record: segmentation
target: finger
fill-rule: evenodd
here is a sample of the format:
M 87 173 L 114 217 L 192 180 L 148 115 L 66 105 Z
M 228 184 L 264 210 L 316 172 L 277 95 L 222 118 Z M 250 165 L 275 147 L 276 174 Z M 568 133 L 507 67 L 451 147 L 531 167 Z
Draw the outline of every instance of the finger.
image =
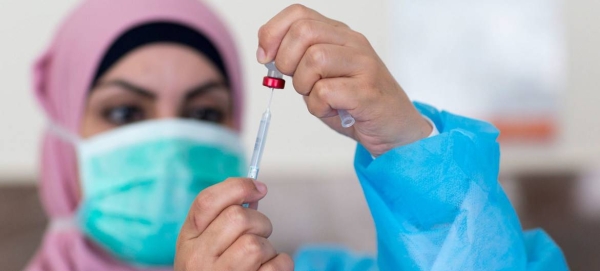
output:
M 216 256 L 220 255 L 229 247 L 241 236 L 245 234 L 251 234 L 266 238 L 270 236 L 272 232 L 272 225 L 270 220 L 263 214 L 257 211 L 237 205 L 232 205 L 224 210 L 207 228 L 197 240 L 203 244 L 208 244 L 208 251 L 209 255 Z
M 260 63 L 267 63 L 272 61 L 275 57 L 280 46 L 282 40 L 292 24 L 296 21 L 301 19 L 316 20 L 340 27 L 347 27 L 345 24 L 328 18 L 311 9 L 299 4 L 295 4 L 286 8 L 275 16 L 259 29 L 258 37 L 259 39 L 259 47 L 257 53 L 257 58 Z
M 316 82 L 323 78 L 348 77 L 352 77 L 360 75 L 371 67 L 375 67 L 374 59 L 378 59 L 374 56 L 368 56 L 357 49 L 337 45 L 325 44 L 317 44 L 308 48 L 299 63 L 293 78 L 293 84 L 296 91 L 302 95 L 309 95 Z
M 343 109 L 351 113 L 358 108 L 361 92 L 359 88 L 360 84 L 358 79 L 340 77 L 336 78 L 328 78 L 319 80 L 314 86 L 309 95 L 304 97 L 308 111 L 313 115 L 319 118 L 325 118 L 337 116 L 338 114 L 337 110 Z
M 347 28 L 336 27 L 330 24 L 321 21 L 304 19 L 300 19 L 292 23 L 289 29 L 283 38 L 275 59 L 277 67 L 282 73 L 289 75 L 293 75 L 302 57 L 310 46 L 317 44 L 333 44 L 343 46 L 352 46 L 359 43 L 361 35 Z
M 262 265 L 258 271 L 293 271 L 294 269 L 294 263 L 292 259 L 289 255 L 283 253 L 278 255 L 274 258 Z
M 247 178 L 230 178 L 223 182 L 212 186 L 202 191 L 196 198 L 193 203 L 180 233 L 180 239 L 187 240 L 197 238 L 216 217 L 226 208 L 232 205 L 240 205 L 245 202 L 254 202 L 260 200 L 266 195 L 267 191 L 266 185 L 260 182 Z
M 259 268 L 263 263 L 267 262 L 277 256 L 277 254 L 274 248 L 266 238 L 250 234 L 245 234 L 236 240 L 233 245 L 228 248 L 219 258 L 217 261 L 218 270 L 254 271 L 259 269 Z

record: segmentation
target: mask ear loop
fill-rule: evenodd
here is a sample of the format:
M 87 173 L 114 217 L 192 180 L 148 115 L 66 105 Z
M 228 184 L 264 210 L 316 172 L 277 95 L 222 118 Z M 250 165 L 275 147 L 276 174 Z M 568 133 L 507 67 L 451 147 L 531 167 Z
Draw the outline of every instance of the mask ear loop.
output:
M 63 127 L 57 124 L 52 121 L 48 121 L 47 128 L 48 130 L 62 140 L 68 143 L 71 143 L 76 146 L 80 143 L 81 139 L 76 135 L 69 131 Z
M 60 218 L 52 218 L 47 228 L 47 231 L 54 232 L 62 232 L 74 229 L 78 229 L 75 218 L 73 217 L 64 217 Z
M 47 123 L 47 131 L 48 131 L 56 136 L 61 140 L 67 143 L 70 143 L 76 146 L 82 141 L 79 137 L 62 126 L 50 120 Z M 63 232 L 71 230 L 78 229 L 76 218 L 72 216 L 68 216 L 66 217 L 60 217 L 52 218 L 48 224 L 47 231 L 54 232 Z

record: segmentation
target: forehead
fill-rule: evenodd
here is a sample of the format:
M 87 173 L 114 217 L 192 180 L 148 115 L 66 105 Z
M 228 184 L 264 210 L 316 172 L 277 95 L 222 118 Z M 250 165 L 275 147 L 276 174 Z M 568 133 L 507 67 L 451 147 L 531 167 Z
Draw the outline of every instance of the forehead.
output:
M 117 79 L 129 81 L 138 85 L 157 92 L 164 92 L 168 93 L 184 91 L 201 84 L 213 81 L 221 81 L 225 79 L 217 68 L 207 57 L 193 49 L 183 45 L 171 43 L 156 43 L 143 46 L 128 53 L 117 62 L 100 78 L 99 82 L 113 80 Z

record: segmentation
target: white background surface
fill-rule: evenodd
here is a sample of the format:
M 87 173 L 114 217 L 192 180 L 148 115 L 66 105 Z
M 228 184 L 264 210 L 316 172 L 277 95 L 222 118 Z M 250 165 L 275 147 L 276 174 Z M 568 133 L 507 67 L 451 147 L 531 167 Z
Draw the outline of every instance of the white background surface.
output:
M 502 172 L 506 174 L 528 172 L 550 171 L 559 172 L 585 170 L 597 161 L 600 153 L 599 122 L 596 116 L 600 111 L 598 104 L 600 97 L 597 91 L 590 91 L 598 86 L 598 78 L 590 75 L 599 73 L 600 68 L 596 60 L 599 51 L 590 49 L 598 45 L 599 21 L 592 11 L 598 11 L 598 1 L 581 0 L 577 1 L 543 0 L 520 1 L 516 0 L 492 1 L 463 0 L 458 2 L 397 0 L 392 2 L 392 10 L 395 14 L 391 37 L 392 48 L 388 60 L 398 79 L 412 98 L 424 101 L 453 112 L 477 118 L 501 117 L 505 119 L 524 120 L 538 116 L 556 116 L 559 128 L 558 134 L 552 143 L 525 144 L 503 143 Z
M 34 0 L 0 0 L 0 90 L 0 184 L 17 180 L 35 180 L 39 138 L 44 124 L 43 117 L 32 96 L 29 85 L 29 72 L 32 61 L 45 47 L 59 21 L 78 0 L 56 0 L 52 1 Z M 567 83 L 566 96 L 559 104 L 562 132 L 556 146 L 540 148 L 530 147 L 507 148 L 503 155 L 503 168 L 507 171 L 529 169 L 547 170 L 561 168 L 569 169 L 587 165 L 596 159 L 600 153 L 600 113 L 600 90 L 600 51 L 600 20 L 597 15 L 600 8 L 600 2 L 593 0 L 565 1 L 567 49 Z M 344 175 L 352 170 L 354 143 L 338 135 L 307 113 L 302 99 L 289 88 L 276 93 L 273 108 L 273 120 L 264 158 L 262 174 L 274 176 L 282 172 L 292 174 L 305 172 L 334 171 Z M 293 1 L 271 0 L 244 1 L 240 0 L 222 1 L 208 0 L 230 24 L 241 50 L 248 89 L 248 108 L 246 112 L 244 141 L 249 150 L 252 145 L 260 116 L 267 100 L 268 91 L 261 86 L 261 80 L 266 70 L 255 62 L 254 56 L 257 44 L 256 32 L 261 25 Z M 300 2 L 330 17 L 343 21 L 366 35 L 384 60 L 388 60 L 390 24 L 389 0 L 357 1 L 330 0 L 326 1 L 308 0 Z
M 421 1 L 404 0 L 393 1 L 392 10 L 397 15 L 392 22 L 393 30 L 390 36 L 394 50 L 390 54 L 390 67 L 411 98 L 426 101 L 458 114 L 483 118 L 500 115 L 504 118 L 516 119 L 533 115 L 551 117 L 557 109 L 557 102 L 565 90 L 566 53 L 564 33 L 564 13 L 561 0 L 532 0 L 526 1 L 514 0 L 492 1 L 467 0 L 455 1 Z

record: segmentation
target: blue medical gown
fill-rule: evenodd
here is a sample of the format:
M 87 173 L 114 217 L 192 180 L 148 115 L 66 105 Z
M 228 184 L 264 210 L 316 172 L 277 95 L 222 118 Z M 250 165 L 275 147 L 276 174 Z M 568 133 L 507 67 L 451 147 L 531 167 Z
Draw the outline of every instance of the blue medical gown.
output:
M 497 180 L 499 168 L 499 146 L 496 140 L 499 133 L 491 124 L 439 111 L 427 105 L 415 103 L 419 111 L 434 122 L 441 134 L 411 144 L 393 149 L 375 159 L 360 145 L 356 149 L 355 168 L 376 226 L 378 249 L 377 256 L 355 254 L 342 248 L 315 246 L 302 248 L 295 257 L 296 271 L 344 271 L 373 270 L 388 271 L 411 270 L 531 270 L 542 271 L 569 270 L 559 247 L 541 230 L 523 232 L 517 215 Z

